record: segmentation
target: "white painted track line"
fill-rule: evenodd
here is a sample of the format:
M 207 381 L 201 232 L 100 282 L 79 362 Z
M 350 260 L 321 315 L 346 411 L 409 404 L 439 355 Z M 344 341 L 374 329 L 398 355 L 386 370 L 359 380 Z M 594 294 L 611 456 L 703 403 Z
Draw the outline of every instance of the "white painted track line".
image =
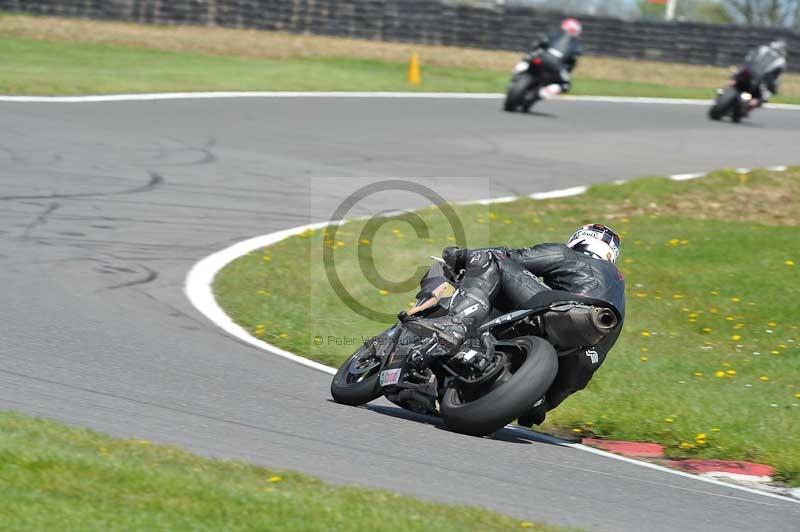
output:
M 302 92 L 280 91 L 225 91 L 221 92 L 188 92 L 96 95 L 74 96 L 20 96 L 0 95 L 0 102 L 35 103 L 85 103 L 198 99 L 261 98 L 393 98 L 460 99 L 483 99 L 496 100 L 504 97 L 502 93 L 394 92 Z M 559 96 L 558 99 L 569 101 L 636 104 L 691 105 L 708 106 L 712 99 L 711 93 L 708 99 L 692 99 L 602 96 L 575 96 L 569 95 Z M 766 109 L 800 110 L 800 105 L 786 104 L 767 104 Z

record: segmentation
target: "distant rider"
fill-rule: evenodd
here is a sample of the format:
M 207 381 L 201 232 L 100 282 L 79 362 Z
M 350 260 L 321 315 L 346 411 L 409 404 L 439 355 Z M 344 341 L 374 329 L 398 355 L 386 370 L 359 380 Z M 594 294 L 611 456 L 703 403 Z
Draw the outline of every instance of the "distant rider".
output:
M 550 98 L 563 92 L 567 92 L 571 87 L 571 73 L 577 63 L 577 58 L 582 52 L 582 47 L 579 38 L 582 32 L 582 27 L 579 21 L 573 18 L 568 18 L 562 21 L 560 29 L 551 33 L 540 41 L 532 53 L 541 52 L 542 65 L 548 74 L 545 85 L 540 91 L 539 98 Z
M 602 224 L 591 224 L 578 229 L 566 244 L 548 243 L 520 249 L 497 248 L 473 250 L 446 247 L 442 257 L 453 272 L 464 271 L 458 291 L 453 295 L 447 316 L 435 318 L 417 318 L 406 315 L 400 316 L 410 329 L 421 335 L 435 334 L 451 348 L 461 345 L 468 336 L 474 336 L 476 326 L 489 317 L 496 305 L 505 313 L 519 307 L 536 294 L 550 289 L 564 291 L 601 300 L 614 307 L 624 320 L 625 304 L 623 276 L 614 265 L 619 253 L 620 239 L 612 230 Z M 621 321 L 619 326 L 597 345 L 559 357 L 559 369 L 555 380 L 541 402 L 537 402 L 533 409 L 519 419 L 520 423 L 529 426 L 542 423 L 548 410 L 556 407 L 571 394 L 584 388 L 600 366 L 619 335 L 622 325 Z M 541 276 L 546 286 L 537 278 Z
M 730 83 L 735 84 L 737 78 L 741 79 L 742 72 L 749 72 L 750 78 L 748 90 L 752 94 L 753 98 L 750 103 L 751 108 L 759 107 L 768 101 L 770 97 L 778 92 L 779 77 L 787 68 L 787 42 L 782 39 L 778 39 L 767 45 L 762 45 L 750 51 L 746 56 L 742 68 Z

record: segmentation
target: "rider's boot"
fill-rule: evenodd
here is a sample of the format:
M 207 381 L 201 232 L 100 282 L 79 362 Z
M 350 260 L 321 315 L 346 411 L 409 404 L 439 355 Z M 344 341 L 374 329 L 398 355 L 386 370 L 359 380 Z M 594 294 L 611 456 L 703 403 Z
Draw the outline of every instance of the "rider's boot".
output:
M 542 398 L 535 403 L 530 409 L 518 418 L 517 424 L 527 427 L 531 427 L 534 425 L 541 425 L 544 421 L 546 416 L 547 408 L 546 400 Z
M 418 318 L 411 316 L 405 320 L 407 327 L 414 333 L 425 336 L 436 334 L 440 339 L 454 347 L 461 345 L 467 336 L 476 325 L 491 312 L 492 307 L 491 302 L 499 290 L 500 276 L 495 260 L 491 253 L 486 251 L 475 251 L 470 253 L 466 266 L 464 277 L 458 290 L 452 299 L 447 316 L 433 318 Z

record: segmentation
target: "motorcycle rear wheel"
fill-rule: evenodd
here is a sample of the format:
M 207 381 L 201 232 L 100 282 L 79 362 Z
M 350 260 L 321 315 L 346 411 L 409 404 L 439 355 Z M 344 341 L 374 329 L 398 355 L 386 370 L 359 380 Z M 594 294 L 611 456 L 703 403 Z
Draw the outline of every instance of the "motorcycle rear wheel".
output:
M 539 399 L 544 395 L 554 380 L 558 369 L 558 359 L 554 346 L 540 337 L 526 336 L 517 338 L 509 342 L 517 351 L 517 355 L 525 358 L 505 381 L 487 393 L 474 400 L 466 402 L 462 400 L 462 395 L 457 386 L 452 386 L 445 391 L 440 404 L 440 412 L 445 425 L 453 431 L 476 436 L 481 436 L 493 433 L 523 414 Z M 497 345 L 497 349 L 508 349 Z

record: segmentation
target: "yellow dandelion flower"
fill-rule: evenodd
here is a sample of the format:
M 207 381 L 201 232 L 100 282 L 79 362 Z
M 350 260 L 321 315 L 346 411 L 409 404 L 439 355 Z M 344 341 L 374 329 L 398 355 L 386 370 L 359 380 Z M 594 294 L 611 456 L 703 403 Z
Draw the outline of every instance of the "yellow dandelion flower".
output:
M 726 319 L 728 321 L 733 321 L 734 319 L 734 317 L 732 316 L 726 316 L 725 320 Z
M 715 290 L 713 290 L 709 293 L 712 295 L 719 295 L 719 291 Z
M 790 266 L 790 267 L 795 265 L 795 263 L 793 260 L 789 259 L 788 259 L 784 261 L 784 263 L 786 266 Z
M 690 318 L 694 318 L 698 317 L 698 314 L 696 313 L 691 313 L 687 316 Z
M 770 327 L 776 327 L 777 325 L 777 323 L 775 322 L 769 322 L 768 325 Z
M 731 340 L 736 341 L 740 341 L 742 339 L 741 335 L 732 335 L 731 338 Z
M 780 351 L 776 350 L 772 350 L 771 353 L 771 354 L 776 356 L 780 355 Z
M 694 374 L 694 376 L 698 377 L 702 377 L 704 376 L 703 372 L 699 371 L 696 371 Z
M 362 245 L 370 245 L 371 241 L 368 239 L 362 239 L 358 242 Z
M 670 245 L 673 246 L 677 246 L 680 242 L 680 240 L 676 238 L 674 238 L 668 241 L 669 246 Z
M 533 526 L 534 525 L 530 522 L 521 522 L 520 525 L 521 528 L 532 528 Z
M 705 327 L 701 330 L 705 333 L 709 333 L 712 332 L 712 328 L 708 327 Z
M 732 376 L 731 377 L 736 375 L 736 371 L 733 369 L 729 369 L 725 372 L 728 376 Z
M 638 292 L 634 295 L 636 295 L 636 297 L 642 298 L 647 297 L 648 294 L 643 292 Z
M 640 359 L 643 363 L 644 362 L 648 361 L 648 357 L 646 356 L 641 356 Z
M 696 323 L 697 321 L 697 319 L 695 318 L 690 318 L 688 321 L 691 323 Z
M 687 442 L 681 442 L 679 446 L 682 449 L 690 449 L 694 448 L 694 444 Z
M 675 421 L 671 418 L 664 418 L 664 420 L 663 421 L 667 423 L 672 423 Z
M 685 295 L 677 293 L 672 295 L 672 298 L 676 300 L 684 299 L 685 297 Z
M 282 477 L 275 475 L 268 478 L 268 480 L 269 482 L 274 483 L 282 481 Z
M 763 375 L 759 377 L 759 380 L 765 382 L 769 381 L 769 377 L 767 375 Z
M 263 256 L 263 260 L 266 262 L 268 262 L 272 260 L 270 256 Z
M 738 323 L 734 325 L 734 330 L 739 330 L 743 328 L 744 326 L 744 324 L 742 323 Z
M 582 431 L 582 429 L 578 428 L 574 428 L 573 427 L 572 432 L 577 433 L 581 433 Z
M 707 435 L 704 433 L 700 433 L 696 435 L 695 440 L 703 440 L 707 439 Z
M 738 297 L 733 297 L 729 300 L 735 303 L 739 302 L 742 300 Z
M 648 331 L 646 330 L 641 332 L 641 336 L 646 337 L 648 337 L 652 334 Z
M 489 211 L 488 216 L 489 220 L 493 220 L 492 221 L 497 219 L 497 214 L 494 212 Z
M 283 332 L 283 333 L 278 334 L 279 338 L 285 339 L 289 337 L 289 335 L 287 333 Z
M 795 394 L 795 398 L 800 399 L 800 392 L 799 392 Z
M 382 289 L 380 291 L 379 289 L 379 294 L 383 296 L 385 296 L 389 294 L 388 290 Z
M 714 376 L 718 378 L 722 378 L 725 377 L 725 372 L 721 370 L 717 370 L 714 374 Z

